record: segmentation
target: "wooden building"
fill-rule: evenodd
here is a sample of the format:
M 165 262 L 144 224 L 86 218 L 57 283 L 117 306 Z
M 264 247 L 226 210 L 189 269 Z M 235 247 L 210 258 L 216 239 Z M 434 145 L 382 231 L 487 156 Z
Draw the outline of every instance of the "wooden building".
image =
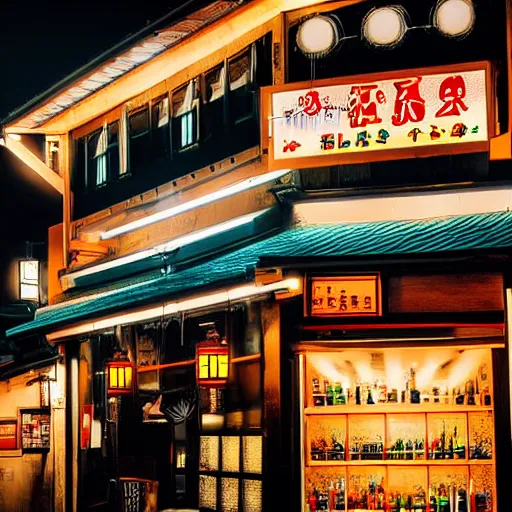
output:
M 67 434 L 52 438 L 67 471 L 55 474 L 55 511 L 130 510 L 278 511 L 355 510 L 494 512 L 508 510 L 507 478 L 511 455 L 509 332 L 512 229 L 510 167 L 512 156 L 511 17 L 509 1 L 455 0 L 401 1 L 392 7 L 365 0 L 262 0 L 220 1 L 187 4 L 4 119 L 3 143 L 63 194 L 63 223 L 49 228 L 49 306 L 38 310 L 34 320 L 8 331 L 9 338 L 21 344 L 39 335 L 58 347 L 65 360 L 59 379 L 65 394 L 65 414 L 52 413 L 51 427 Z M 47 161 L 37 160 L 22 142 L 36 134 L 46 136 Z

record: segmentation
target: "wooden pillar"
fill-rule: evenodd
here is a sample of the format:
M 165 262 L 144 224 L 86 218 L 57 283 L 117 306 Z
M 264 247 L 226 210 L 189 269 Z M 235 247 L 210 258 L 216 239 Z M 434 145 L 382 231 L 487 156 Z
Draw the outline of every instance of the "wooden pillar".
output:
M 63 204 L 63 254 L 64 264 L 67 269 L 68 263 L 69 247 L 71 238 L 70 233 L 70 227 L 72 215 L 71 186 L 72 150 L 72 139 L 69 134 L 59 136 L 59 166 L 64 183 Z
M 66 368 L 64 360 L 62 363 L 58 362 L 56 366 L 56 379 L 54 396 L 52 399 L 52 404 L 53 414 L 52 421 L 54 432 L 54 444 L 53 448 L 54 458 L 54 512 L 66 512 L 66 412 L 65 408 L 66 402 Z M 64 354 L 64 347 L 63 344 L 59 347 L 61 354 Z
M 261 317 L 263 341 L 263 421 L 263 510 L 273 510 L 282 498 L 281 478 L 283 474 L 281 470 L 286 461 L 282 461 L 281 450 L 282 443 L 281 430 L 281 389 L 280 382 L 281 378 L 280 315 L 280 306 L 276 303 L 262 303 Z
M 272 49 L 273 71 L 273 85 L 278 85 L 286 83 L 286 42 L 287 38 L 286 21 L 285 13 L 282 13 L 275 17 L 273 21 L 272 33 L 273 43 Z

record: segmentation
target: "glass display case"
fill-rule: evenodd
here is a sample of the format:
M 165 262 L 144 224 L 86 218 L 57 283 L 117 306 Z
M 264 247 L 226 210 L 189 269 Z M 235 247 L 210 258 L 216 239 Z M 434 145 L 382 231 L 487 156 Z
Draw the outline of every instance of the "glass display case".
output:
M 391 512 L 495 512 L 494 424 L 491 350 L 481 348 L 436 348 L 347 350 L 306 353 L 301 359 L 304 365 L 303 379 L 304 463 L 304 510 L 310 512 L 321 510 L 383 510 Z

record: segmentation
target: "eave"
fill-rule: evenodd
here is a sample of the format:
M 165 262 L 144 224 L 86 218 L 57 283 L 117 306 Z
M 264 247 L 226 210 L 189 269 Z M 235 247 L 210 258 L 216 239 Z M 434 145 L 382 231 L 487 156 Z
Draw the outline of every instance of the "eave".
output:
M 282 13 L 307 7 L 329 3 L 316 0 L 254 0 L 240 7 L 235 2 L 216 2 L 230 5 L 221 16 L 186 34 L 186 41 L 183 36 L 158 54 L 154 55 L 111 80 L 105 81 L 95 88 L 93 84 L 87 86 L 91 88 L 91 93 L 79 97 L 75 102 L 62 95 L 68 94 L 85 81 L 94 82 L 99 75 L 105 75 L 104 68 L 112 67 L 113 63 L 134 51 L 135 45 L 115 59 L 104 57 L 102 67 L 97 63 L 93 70 L 75 77 L 74 81 L 63 86 L 49 98 L 35 100 L 27 105 L 27 112 L 21 108 L 3 121 L 6 133 L 31 133 L 62 134 L 82 125 L 115 106 L 125 102 L 199 61 L 221 50 L 230 43 L 260 29 L 268 31 L 270 23 Z M 136 48 L 153 44 L 160 34 L 172 32 L 174 25 L 161 30 L 158 34 L 140 40 Z M 358 2 L 363 0 L 347 0 L 347 4 Z M 62 96 L 62 100 L 59 105 L 55 99 Z M 198 15 L 197 11 L 191 17 Z M 207 25 L 209 30 L 203 30 Z

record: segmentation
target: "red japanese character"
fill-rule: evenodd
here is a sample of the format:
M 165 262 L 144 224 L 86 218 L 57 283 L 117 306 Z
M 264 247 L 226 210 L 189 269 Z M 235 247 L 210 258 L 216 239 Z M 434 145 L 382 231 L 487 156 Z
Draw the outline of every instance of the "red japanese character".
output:
M 401 126 L 409 122 L 419 122 L 423 120 L 425 116 L 425 100 L 420 96 L 419 85 L 422 77 L 416 77 L 395 82 L 394 85 L 397 90 L 394 109 L 394 113 L 392 117 L 392 124 L 395 126 Z
M 363 85 L 359 86 L 352 86 L 349 96 L 349 107 L 348 116 L 350 119 L 350 125 L 352 128 L 365 127 L 369 124 L 375 124 L 383 121 L 379 118 L 377 114 L 377 105 L 375 101 L 371 101 L 371 94 L 373 90 L 377 89 L 378 85 Z M 381 94 L 379 95 L 379 102 L 383 102 Z
M 318 114 L 322 109 L 318 91 L 309 91 L 306 95 L 299 98 L 299 106 L 303 107 L 303 111 L 306 115 L 310 116 L 314 116 Z
M 436 112 L 436 117 L 442 117 L 456 115 L 461 115 L 460 109 L 467 112 L 468 108 L 463 101 L 466 95 L 466 86 L 463 77 L 460 75 L 456 75 L 445 78 L 441 84 L 439 91 L 439 99 L 444 102 L 443 106 Z

